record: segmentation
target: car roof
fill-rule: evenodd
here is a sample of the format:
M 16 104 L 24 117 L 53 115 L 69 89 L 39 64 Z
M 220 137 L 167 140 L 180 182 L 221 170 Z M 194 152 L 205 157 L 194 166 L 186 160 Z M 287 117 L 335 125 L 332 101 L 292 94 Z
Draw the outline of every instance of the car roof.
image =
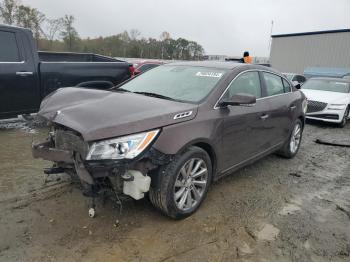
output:
M 325 77 L 313 77 L 309 79 L 312 80 L 321 80 L 334 81 L 341 82 L 350 83 L 350 79 L 339 78 Z
M 247 69 L 251 68 L 252 69 L 263 69 L 267 71 L 276 72 L 280 74 L 282 74 L 281 73 L 271 68 L 264 66 L 254 64 L 238 63 L 230 61 L 187 61 L 183 62 L 176 62 L 170 63 L 164 66 L 184 66 L 205 67 L 209 68 L 228 69 L 230 70 L 241 67 L 246 67 Z

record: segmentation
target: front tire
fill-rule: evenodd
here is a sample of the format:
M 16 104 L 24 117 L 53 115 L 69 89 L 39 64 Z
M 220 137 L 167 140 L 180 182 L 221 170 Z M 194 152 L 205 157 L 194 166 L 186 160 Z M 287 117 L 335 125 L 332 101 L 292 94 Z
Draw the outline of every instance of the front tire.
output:
M 302 139 L 303 125 L 300 119 L 297 119 L 294 123 L 293 128 L 288 140 L 286 142 L 283 147 L 279 152 L 278 150 L 278 154 L 286 158 L 292 159 L 297 153 L 300 147 L 301 141 Z
M 167 165 L 161 167 L 158 173 L 159 179 L 159 184 L 151 186 L 149 194 L 150 200 L 153 205 L 166 215 L 175 219 L 183 219 L 193 214 L 199 207 L 205 198 L 212 178 L 212 164 L 209 156 L 206 151 L 198 147 L 191 147 L 181 154 L 176 156 L 174 160 Z

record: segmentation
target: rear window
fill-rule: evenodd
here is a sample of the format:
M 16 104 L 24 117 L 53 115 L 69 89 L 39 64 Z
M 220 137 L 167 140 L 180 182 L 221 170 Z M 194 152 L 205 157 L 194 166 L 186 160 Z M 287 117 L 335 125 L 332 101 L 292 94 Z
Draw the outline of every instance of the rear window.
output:
M 128 82 L 124 84 L 121 88 L 132 92 L 143 92 L 152 93 L 168 97 L 178 101 L 197 103 L 206 97 L 214 88 L 216 84 L 220 81 L 227 72 L 227 70 L 223 69 L 188 66 L 168 66 L 160 66 L 148 71 Z
M 349 83 L 340 81 L 323 79 L 309 79 L 302 87 L 302 89 L 307 89 L 325 91 L 329 91 L 343 93 L 349 93 L 350 86 Z
M 5 31 L 0 31 L 0 62 L 20 62 L 19 53 L 16 40 L 15 35 L 14 33 Z
M 139 70 L 142 72 L 144 72 L 151 69 L 159 66 L 159 64 L 145 64 L 141 66 L 140 66 Z

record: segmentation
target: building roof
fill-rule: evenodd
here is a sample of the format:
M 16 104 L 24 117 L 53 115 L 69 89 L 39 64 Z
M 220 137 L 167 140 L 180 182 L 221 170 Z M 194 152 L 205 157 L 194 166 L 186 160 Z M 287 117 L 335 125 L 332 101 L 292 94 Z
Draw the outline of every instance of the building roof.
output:
M 348 75 L 350 75 L 350 68 L 344 68 L 318 67 L 307 67 L 304 71 L 304 75 L 308 76 L 333 77 L 342 77 Z
M 313 77 L 310 79 L 315 80 L 321 80 L 332 81 L 346 83 L 350 83 L 350 79 L 341 78 L 333 77 Z
M 274 38 L 287 37 L 300 36 L 313 35 L 326 34 L 339 33 L 343 33 L 350 32 L 350 29 L 339 29 L 337 30 L 328 30 L 322 31 L 304 32 L 299 33 L 281 34 L 273 35 L 270 37 Z

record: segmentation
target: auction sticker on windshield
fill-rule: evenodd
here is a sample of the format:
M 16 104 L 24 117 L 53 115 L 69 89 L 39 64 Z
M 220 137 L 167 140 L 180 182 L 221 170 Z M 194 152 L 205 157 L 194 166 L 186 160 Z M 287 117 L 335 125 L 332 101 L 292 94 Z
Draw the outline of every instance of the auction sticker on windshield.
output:
M 224 73 L 214 72 L 198 72 L 197 71 L 196 76 L 203 77 L 208 77 L 221 78 L 223 74 Z

